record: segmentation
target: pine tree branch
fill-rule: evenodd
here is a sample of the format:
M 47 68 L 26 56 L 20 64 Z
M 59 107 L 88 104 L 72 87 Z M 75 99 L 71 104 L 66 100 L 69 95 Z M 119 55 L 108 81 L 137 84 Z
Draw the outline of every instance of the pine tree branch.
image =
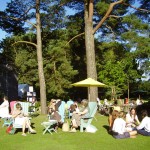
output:
M 127 3 L 122 3 L 126 6 L 128 6 L 132 8 L 137 10 L 142 11 L 150 12 L 150 10 L 139 8 L 138 8 Z
M 105 25 L 112 33 L 115 37 L 115 33 L 111 27 L 112 26 Z
M 12 44 L 13 47 L 14 45 L 20 43 L 24 43 L 32 45 L 36 47 L 38 46 L 34 43 L 26 41 L 18 41 Z
M 122 16 L 110 15 L 108 16 L 110 17 L 117 18 L 121 18 Z
M 37 26 L 29 21 L 27 20 L 23 20 L 19 18 L 16 18 L 8 16 L 2 16 L 2 18 L 7 18 L 5 19 L 9 18 L 17 21 L 21 20 L 27 22 L 29 24 L 30 24 L 36 28 Z
M 123 0 L 119 0 L 119 1 L 114 2 L 110 4 L 108 9 L 105 15 L 97 25 L 93 30 L 93 34 L 95 34 L 95 33 L 102 25 L 109 16 L 113 9 L 115 5 L 120 4 L 124 3 L 123 2 Z
M 24 21 L 27 22 L 29 24 L 30 24 L 36 28 L 37 26 L 31 22 L 27 20 Z
M 69 0 L 63 3 L 60 3 L 59 6 L 60 7 L 74 0 Z
M 78 37 L 85 34 L 83 33 L 85 32 L 81 33 L 75 36 L 70 40 L 69 39 L 69 43 L 68 41 L 67 44 L 65 46 L 67 45 L 73 40 Z
M 27 15 L 30 10 L 36 6 L 31 6 L 23 13 L 25 14 L 21 15 L 20 19 L 24 17 L 26 15 Z

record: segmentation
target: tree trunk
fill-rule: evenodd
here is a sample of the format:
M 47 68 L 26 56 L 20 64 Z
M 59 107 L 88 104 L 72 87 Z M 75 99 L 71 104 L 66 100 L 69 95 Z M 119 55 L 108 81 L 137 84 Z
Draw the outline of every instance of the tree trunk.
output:
M 40 88 L 40 96 L 41 108 L 41 112 L 42 114 L 46 114 L 47 113 L 46 106 L 46 89 L 45 80 L 43 68 L 43 64 L 42 51 L 42 46 L 41 33 L 41 29 L 40 14 L 39 10 L 40 0 L 36 0 L 36 17 L 37 33 L 37 53 L 38 69 L 39 78 Z
M 85 2 L 85 10 L 84 8 L 85 12 L 84 14 L 85 24 L 85 42 L 86 52 L 87 68 L 87 77 L 93 78 L 93 79 L 97 80 L 97 75 L 95 59 L 95 49 L 94 42 L 93 27 L 93 23 L 91 19 L 89 19 L 89 11 L 88 6 Z M 98 88 L 96 87 L 90 87 L 89 94 L 88 100 L 89 99 L 91 101 L 96 101 L 96 99 L 98 96 Z

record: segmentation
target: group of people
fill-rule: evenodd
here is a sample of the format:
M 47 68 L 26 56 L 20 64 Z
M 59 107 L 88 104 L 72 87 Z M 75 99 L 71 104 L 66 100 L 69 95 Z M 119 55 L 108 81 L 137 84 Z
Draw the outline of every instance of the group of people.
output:
M 126 114 L 125 112 L 121 111 L 118 106 L 115 106 L 113 110 L 110 114 L 108 118 L 109 128 L 109 132 L 111 133 L 113 137 L 117 139 L 130 138 L 135 138 L 137 134 L 137 133 L 141 134 L 145 136 L 150 136 L 150 117 L 148 117 L 148 112 L 144 109 L 141 113 L 142 117 L 142 121 L 140 122 L 136 113 L 136 109 L 135 108 L 131 108 L 129 113 Z M 0 116 L 1 118 L 8 117 L 8 116 L 14 118 L 16 124 L 18 124 L 22 126 L 22 135 L 26 137 L 25 128 L 28 127 L 30 132 L 31 133 L 36 133 L 36 131 L 31 127 L 30 120 L 28 116 L 29 115 L 24 114 L 22 110 L 21 104 L 19 103 L 16 104 L 16 110 L 15 108 L 10 116 L 9 113 L 9 104 L 8 99 L 6 96 L 3 98 L 3 102 L 0 106 Z M 71 121 L 71 125 L 70 123 L 71 128 L 70 132 L 76 132 L 76 130 L 81 124 L 81 118 L 88 117 L 90 111 L 88 105 L 88 100 L 84 99 L 81 102 L 80 106 L 77 105 L 79 104 L 75 102 L 70 106 L 69 110 L 72 114 Z M 58 128 L 58 126 L 63 124 L 63 122 L 61 122 L 61 116 L 59 113 L 58 109 L 61 104 L 61 100 L 59 98 L 58 100 L 52 99 L 48 107 L 48 112 L 51 117 L 49 118 L 53 120 L 57 120 L 58 124 L 56 124 L 56 128 Z
M 76 127 L 77 129 L 80 125 L 80 122 L 82 117 L 88 116 L 89 111 L 88 102 L 86 99 L 83 99 L 81 102 L 80 106 L 79 107 L 77 102 L 75 102 L 69 106 L 68 111 L 72 114 L 71 121 L 71 128 L 70 132 L 76 132 Z M 48 113 L 50 116 L 50 120 L 57 120 L 58 124 L 55 127 L 55 131 L 61 124 L 62 126 L 63 122 L 61 122 L 61 115 L 59 113 L 58 109 L 61 104 L 61 100 L 59 100 L 51 99 L 51 100 L 48 107 Z
M 31 127 L 30 120 L 28 116 L 28 115 L 23 113 L 21 104 L 19 103 L 16 104 L 16 110 L 15 108 L 10 116 L 9 111 L 9 105 L 8 98 L 9 97 L 5 96 L 4 95 L 3 102 L 0 106 L 0 118 L 12 118 L 14 119 L 14 123 L 18 125 L 22 126 L 22 135 L 25 136 L 26 136 L 25 130 L 27 126 L 28 129 L 29 127 L 29 132 L 32 133 L 36 133 L 36 131 Z
M 136 112 L 135 108 L 131 108 L 129 113 L 126 114 L 125 112 L 119 110 L 114 109 L 110 115 L 109 115 L 108 119 L 109 127 L 109 131 L 112 135 L 114 138 L 118 139 L 131 138 L 135 138 L 137 134 L 141 134 L 145 136 L 150 136 L 150 117 L 148 117 L 148 113 L 147 110 L 143 110 L 141 113 L 142 117 L 142 121 L 140 122 L 136 113 Z

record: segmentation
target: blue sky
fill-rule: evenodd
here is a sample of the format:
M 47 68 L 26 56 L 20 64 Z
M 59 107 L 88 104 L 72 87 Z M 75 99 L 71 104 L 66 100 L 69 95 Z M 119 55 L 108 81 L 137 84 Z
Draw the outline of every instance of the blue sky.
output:
M 5 9 L 8 2 L 11 2 L 11 0 L 0 0 L 1 1 L 0 4 L 0 11 L 3 11 Z M 0 28 L 0 41 L 4 38 L 10 35 L 8 34 Z M 70 14 L 71 12 L 71 10 L 67 10 L 69 11 Z M 73 13 L 72 12 L 72 14 L 73 14 Z
M 8 2 L 11 2 L 11 0 L 1 0 L 0 5 L 0 11 L 3 11 L 5 8 Z M 9 36 L 6 32 L 0 29 L 0 41 L 4 38 L 8 36 Z M 137 0 L 136 1 L 135 6 L 137 6 Z M 69 13 L 72 11 L 68 10 Z
M 5 9 L 7 2 L 10 2 L 12 0 L 1 0 L 0 5 L 0 11 L 3 11 Z M 7 33 L 3 31 L 0 29 L 0 41 L 7 36 Z

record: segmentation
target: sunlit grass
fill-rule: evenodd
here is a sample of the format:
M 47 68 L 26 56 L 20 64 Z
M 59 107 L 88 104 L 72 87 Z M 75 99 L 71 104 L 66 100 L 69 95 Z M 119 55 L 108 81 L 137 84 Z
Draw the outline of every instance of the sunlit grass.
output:
M 32 119 L 33 125 L 37 131 L 37 134 L 29 134 L 25 137 L 21 136 L 21 131 L 19 131 L 14 135 L 8 135 L 6 132 L 6 127 L 2 127 L 2 120 L 0 123 L 0 149 L 3 150 L 17 150 L 15 149 L 24 150 L 48 150 L 52 149 L 57 150 L 78 150 L 76 149 L 83 150 L 110 150 L 108 149 L 117 150 L 149 150 L 150 144 L 150 137 L 146 137 L 139 135 L 138 135 L 136 139 L 129 139 L 117 140 L 107 133 L 107 129 L 106 131 L 105 127 L 107 124 L 107 118 L 106 116 L 102 116 L 99 114 L 96 115 L 97 122 L 94 118 L 92 124 L 95 125 L 98 129 L 99 130 L 95 133 L 80 133 L 79 131 L 76 133 L 62 132 L 60 128 L 57 133 L 53 133 L 53 135 L 47 133 L 44 135 L 42 134 L 43 130 L 43 126 L 41 126 L 41 122 L 46 121 L 47 117 L 43 115 L 41 115 L 37 117 Z

